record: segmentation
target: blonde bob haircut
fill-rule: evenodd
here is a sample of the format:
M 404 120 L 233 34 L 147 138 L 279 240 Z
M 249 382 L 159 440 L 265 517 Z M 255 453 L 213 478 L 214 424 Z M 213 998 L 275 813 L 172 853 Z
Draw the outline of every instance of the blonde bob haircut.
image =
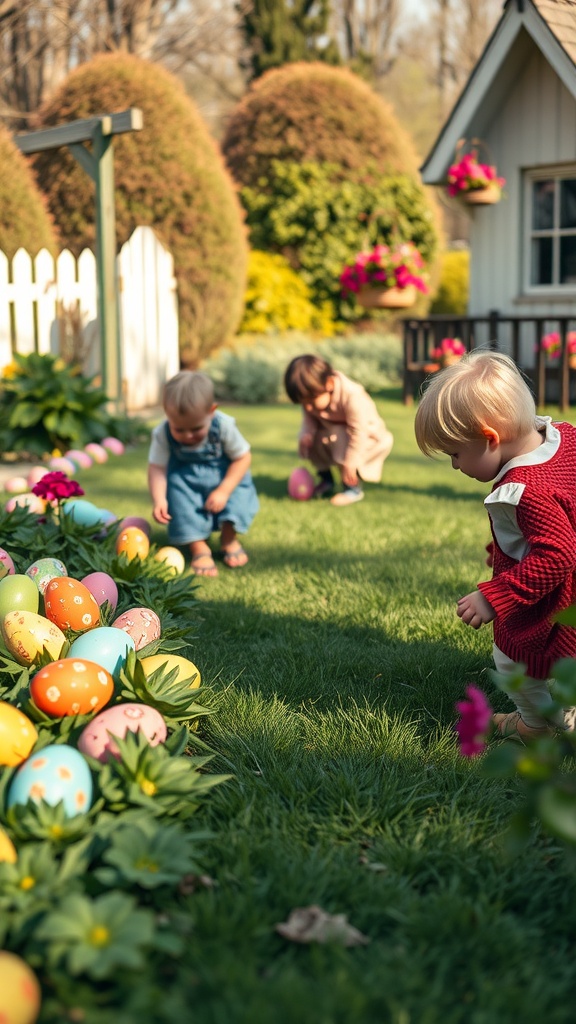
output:
M 503 353 L 486 350 L 476 350 L 467 354 L 459 361 L 438 372 L 426 383 L 415 418 L 415 432 L 418 446 L 425 455 L 430 456 L 436 453 L 447 453 L 456 445 L 484 438 L 484 429 L 490 427 L 497 431 L 502 442 L 508 442 L 524 436 L 535 427 L 536 411 L 533 395 L 514 361 Z
M 189 413 L 208 411 L 214 403 L 214 388 L 212 380 L 205 373 L 192 371 L 181 371 L 169 380 L 165 385 L 163 395 L 163 406 L 165 411 L 172 411 L 180 415 L 185 415 Z

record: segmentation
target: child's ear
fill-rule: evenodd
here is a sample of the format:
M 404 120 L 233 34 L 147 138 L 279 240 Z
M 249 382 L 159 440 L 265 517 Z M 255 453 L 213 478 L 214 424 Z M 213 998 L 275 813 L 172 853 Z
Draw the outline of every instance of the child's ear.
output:
M 218 408 L 218 404 L 217 403 L 213 403 L 210 408 L 209 411 L 209 415 L 213 414 L 217 409 Z
M 482 427 L 482 433 L 487 439 L 490 447 L 496 446 L 500 444 L 500 437 L 498 432 L 494 428 L 488 427 Z

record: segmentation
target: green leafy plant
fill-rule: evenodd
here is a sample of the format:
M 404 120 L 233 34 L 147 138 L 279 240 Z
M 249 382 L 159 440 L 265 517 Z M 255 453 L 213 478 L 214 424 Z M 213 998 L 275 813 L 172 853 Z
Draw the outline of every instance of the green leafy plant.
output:
M 167 886 L 175 887 L 185 875 L 199 873 L 200 868 L 195 856 L 194 848 L 200 839 L 210 838 L 208 833 L 187 834 L 178 824 L 160 823 L 147 817 L 135 824 L 117 827 L 112 834 L 110 845 L 103 853 L 104 866 L 97 869 L 94 875 L 105 888 L 137 886 L 146 890 Z

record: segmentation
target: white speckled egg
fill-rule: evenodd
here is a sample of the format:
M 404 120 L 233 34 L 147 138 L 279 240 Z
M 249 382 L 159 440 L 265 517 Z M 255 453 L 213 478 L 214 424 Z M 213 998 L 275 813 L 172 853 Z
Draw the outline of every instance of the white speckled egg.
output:
M 142 732 L 152 747 L 166 741 L 167 729 L 163 718 L 157 710 L 147 705 L 138 703 L 125 703 L 109 708 L 100 713 L 85 727 L 78 740 L 78 748 L 82 753 L 92 757 L 103 763 L 113 756 L 119 758 L 119 750 L 111 736 L 124 738 L 127 732 Z
M 161 623 L 157 614 L 152 610 L 148 608 L 137 607 L 126 611 L 116 618 L 112 624 L 112 627 L 123 630 L 131 636 L 135 644 L 135 649 L 139 650 L 160 637 L 161 633 Z
M 45 647 L 52 659 L 58 658 L 66 639 L 64 634 L 57 625 L 45 617 L 33 612 L 23 610 L 10 612 L 3 617 L 0 627 L 6 646 L 15 659 L 21 664 L 30 666 Z
M 89 767 L 82 754 L 73 747 L 63 744 L 54 744 L 45 747 L 25 761 L 15 772 L 8 791 L 7 806 L 24 805 L 30 800 L 37 804 L 43 800 L 52 806 L 63 800 L 65 814 L 69 817 L 85 812 L 90 808 L 92 797 L 92 779 Z

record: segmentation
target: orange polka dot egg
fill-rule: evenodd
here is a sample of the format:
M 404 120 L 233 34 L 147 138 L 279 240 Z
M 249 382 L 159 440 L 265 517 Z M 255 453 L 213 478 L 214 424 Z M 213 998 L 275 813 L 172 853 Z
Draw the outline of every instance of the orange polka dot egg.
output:
M 72 630 L 76 632 L 82 632 L 100 626 L 100 608 L 94 596 L 86 586 L 79 581 L 67 576 L 53 578 L 47 585 L 44 594 L 45 615 L 62 630 Z
M 48 664 L 38 671 L 30 683 L 30 693 L 35 704 L 42 711 L 54 717 L 61 717 L 87 714 L 101 710 L 110 700 L 114 691 L 113 677 L 105 668 L 87 659 L 75 658 L 63 658 Z
M 24 805 L 30 800 L 38 804 L 43 801 L 53 806 L 62 802 L 66 816 L 71 817 L 89 810 L 91 803 L 93 790 L 91 773 L 87 763 L 82 754 L 74 748 L 65 744 L 54 744 L 45 747 L 28 758 L 15 772 L 8 791 L 7 806 Z

